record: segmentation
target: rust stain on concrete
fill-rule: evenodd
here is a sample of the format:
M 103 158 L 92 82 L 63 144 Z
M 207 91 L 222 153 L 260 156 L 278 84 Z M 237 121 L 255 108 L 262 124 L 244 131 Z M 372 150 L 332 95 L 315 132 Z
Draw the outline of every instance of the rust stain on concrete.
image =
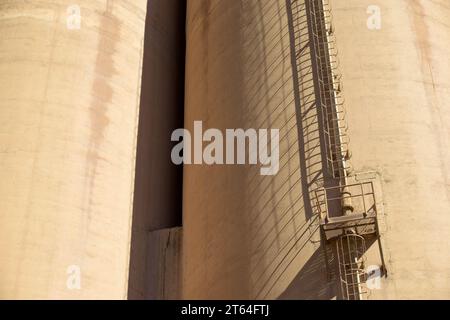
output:
M 426 13 L 423 4 L 420 0 L 409 1 L 412 12 L 412 22 L 416 37 L 416 41 L 418 45 L 418 48 L 421 53 L 422 57 L 422 70 L 424 74 L 429 74 L 433 87 L 433 92 L 435 89 L 435 84 L 433 76 L 432 67 L 432 45 L 429 40 L 430 36 L 429 28 L 425 20 Z
M 117 73 L 114 65 L 114 61 L 113 57 L 120 37 L 120 22 L 111 12 L 111 4 L 108 0 L 106 10 L 100 19 L 100 28 L 99 32 L 100 36 L 97 49 L 97 55 L 95 65 L 95 78 L 91 89 L 92 103 L 89 108 L 91 133 L 89 140 L 89 147 L 87 153 L 87 170 L 86 175 L 89 185 L 87 189 L 88 194 L 87 205 L 88 219 L 94 199 L 92 192 L 95 186 L 95 181 L 98 176 L 98 170 L 99 162 L 105 160 L 100 153 L 101 147 L 103 143 L 106 130 L 110 123 L 108 115 L 109 108 L 112 104 L 113 100 L 113 89 L 111 85 L 112 79 Z

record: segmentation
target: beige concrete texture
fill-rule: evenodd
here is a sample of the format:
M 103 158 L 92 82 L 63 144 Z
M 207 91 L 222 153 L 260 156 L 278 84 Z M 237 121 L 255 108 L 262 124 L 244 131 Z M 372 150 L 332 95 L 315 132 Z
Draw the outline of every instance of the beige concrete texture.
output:
M 329 288 L 319 281 L 326 278 L 319 248 L 318 223 L 317 217 L 313 215 L 311 193 L 320 183 L 322 172 L 320 148 L 317 132 L 317 118 L 312 78 L 312 69 L 307 37 L 308 33 L 303 1 L 240 1 L 190 0 L 187 9 L 187 37 L 185 127 L 192 131 L 193 120 L 202 120 L 204 128 L 280 129 L 280 170 L 276 176 L 260 176 L 259 166 L 244 165 L 214 166 L 187 165 L 184 169 L 183 218 L 183 273 L 182 298 L 231 299 L 278 298 L 297 276 L 303 291 L 295 297 L 330 297 Z M 317 276 L 315 281 L 302 284 L 303 279 L 311 274 Z
M 9 0 L 0 2 L 0 283 L 0 298 L 18 299 L 53 298 L 126 299 L 127 290 L 137 125 L 146 0 L 91 1 L 83 0 L 76 1 L 81 13 L 80 29 L 74 28 L 74 1 L 14 1 Z M 80 282 L 73 278 L 80 275 Z
M 335 29 L 343 78 L 350 140 L 353 156 L 352 161 L 355 171 L 375 171 L 381 178 L 386 228 L 382 234 L 388 266 L 389 277 L 382 281 L 381 290 L 372 290 L 370 298 L 407 299 L 450 299 L 450 183 L 450 108 L 450 27 L 448 23 L 450 16 L 449 1 L 410 0 L 404 1 L 332 0 Z M 366 23 L 370 15 L 368 9 L 369 5 L 377 5 L 381 11 L 381 29 L 370 30 Z

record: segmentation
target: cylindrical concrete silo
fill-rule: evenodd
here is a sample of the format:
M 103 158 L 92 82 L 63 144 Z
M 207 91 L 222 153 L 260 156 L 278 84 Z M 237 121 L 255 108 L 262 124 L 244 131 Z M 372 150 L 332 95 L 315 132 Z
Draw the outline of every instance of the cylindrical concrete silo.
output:
M 413 298 L 440 299 L 450 297 L 450 251 L 448 236 L 450 228 L 450 141 L 450 62 L 450 28 L 448 24 L 450 9 L 446 0 L 434 1 L 422 0 L 400 1 L 332 0 L 335 30 L 339 52 L 353 158 L 352 162 L 355 171 L 375 171 L 381 180 L 385 230 L 382 235 L 389 274 L 378 289 L 371 292 L 371 298 L 409 299 Z
M 322 162 L 316 132 L 313 86 L 310 53 L 307 44 L 307 19 L 296 11 L 305 10 L 302 0 L 293 4 L 284 0 L 270 1 L 226 1 L 190 0 L 187 9 L 187 37 L 185 127 L 193 132 L 193 121 L 202 121 L 203 129 L 216 128 L 225 133 L 225 129 L 279 129 L 279 172 L 275 175 L 262 176 L 258 165 L 233 165 L 184 165 L 183 220 L 183 298 L 232 298 L 236 299 L 273 298 L 279 297 L 297 276 L 303 277 L 302 270 L 304 266 L 320 262 L 317 218 L 312 213 L 311 186 L 320 180 Z M 320 276 L 324 266 L 319 264 L 313 273 Z M 304 41 L 296 42 L 300 35 Z M 304 287 L 305 293 L 311 288 Z
M 136 139 L 146 1 L 81 1 L 2 1 L 0 7 L 0 195 L 0 298 L 126 298 L 127 288 Z

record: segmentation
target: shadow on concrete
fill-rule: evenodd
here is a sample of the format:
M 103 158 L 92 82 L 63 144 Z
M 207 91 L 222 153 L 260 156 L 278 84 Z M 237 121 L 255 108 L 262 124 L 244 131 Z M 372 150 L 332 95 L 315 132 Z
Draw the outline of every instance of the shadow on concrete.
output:
M 141 299 L 145 298 L 149 267 L 146 263 L 149 250 L 147 246 L 150 231 L 179 226 L 182 222 L 182 167 L 173 165 L 170 157 L 172 145 L 170 137 L 173 130 L 177 128 L 183 127 L 184 109 L 185 14 L 186 8 L 186 2 L 181 0 L 149 0 L 147 8 L 139 119 L 136 161 L 134 199 L 131 244 L 128 299 Z
M 336 298 L 336 291 L 335 282 L 328 283 L 324 261 L 323 252 L 322 250 L 316 250 L 315 252 L 300 271 L 284 292 L 280 295 L 278 299 L 285 300 L 285 299 L 316 300 L 328 300 Z
M 285 152 L 280 155 L 280 169 L 276 177 L 261 177 L 256 170 L 249 175 L 247 197 L 249 204 L 246 212 L 250 213 L 252 260 L 250 277 L 252 293 L 252 298 L 261 299 L 279 297 L 287 279 L 295 278 L 292 283 L 299 277 L 305 279 L 300 273 L 310 272 L 310 268 L 315 265 L 321 248 L 316 244 L 320 241 L 317 216 L 314 212 L 313 190 L 323 185 L 323 155 L 314 84 L 314 70 L 312 66 L 306 12 L 303 1 L 286 1 L 286 8 L 282 5 L 282 1 L 266 2 L 249 1 L 245 8 L 253 19 L 245 25 L 256 30 L 255 37 L 245 43 L 247 51 L 254 52 L 246 63 L 248 68 L 246 82 L 247 92 L 252 93 L 246 102 L 251 109 L 252 121 L 259 127 L 276 127 L 279 123 L 280 133 L 280 142 L 289 144 Z M 318 282 L 325 281 L 324 286 L 328 286 L 325 273 L 315 272 Z M 303 266 L 298 276 L 294 277 L 299 266 Z M 334 294 L 330 294 L 322 298 L 332 298 Z M 311 297 L 318 295 L 312 290 Z M 286 13 L 289 20 L 286 24 Z M 306 258 L 307 266 L 303 263 Z
M 310 31 L 310 19 L 308 18 L 306 1 L 286 0 L 286 13 L 288 18 L 291 54 L 292 76 L 294 91 L 297 123 L 302 191 L 303 195 L 304 211 L 306 220 L 314 220 L 314 210 L 313 193 L 315 189 L 324 185 L 325 181 L 328 177 L 325 172 L 327 165 L 325 157 L 323 130 L 321 117 L 318 106 L 320 99 L 317 89 L 317 72 L 316 67 L 312 62 L 313 48 Z M 321 244 L 307 261 L 287 288 L 279 297 L 279 299 L 331 299 L 336 298 L 336 282 L 328 279 L 326 264 L 323 243 Z M 333 257 L 330 248 L 326 248 L 328 257 Z

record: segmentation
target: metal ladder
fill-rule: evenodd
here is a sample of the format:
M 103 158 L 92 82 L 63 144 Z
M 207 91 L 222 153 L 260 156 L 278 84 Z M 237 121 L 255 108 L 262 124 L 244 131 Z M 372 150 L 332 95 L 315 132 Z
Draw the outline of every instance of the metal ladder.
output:
M 315 197 L 316 201 L 315 205 L 316 211 L 320 219 L 320 229 L 323 252 L 326 266 L 327 274 L 331 274 L 326 246 L 330 243 L 335 243 L 335 248 L 336 260 L 338 265 L 339 279 L 342 297 L 344 299 L 364 299 L 367 292 L 365 285 L 367 277 L 365 270 L 365 256 L 366 248 L 365 241 L 366 237 L 374 236 L 378 244 L 379 254 L 381 261 L 381 269 L 385 276 L 387 275 L 377 217 L 377 200 L 375 194 L 374 184 L 371 180 L 370 182 L 361 182 L 347 185 L 346 187 L 349 192 L 345 194 L 339 194 L 340 186 L 325 188 L 320 188 L 315 191 Z M 340 210 L 344 198 L 350 198 L 354 208 L 354 212 L 348 215 L 334 216 L 330 213 Z
M 348 233 L 340 236 L 336 242 L 336 248 L 337 258 L 340 280 L 340 285 L 342 298 L 346 300 L 363 300 L 367 293 L 367 289 L 365 286 L 365 282 L 367 278 L 365 267 L 365 263 L 366 259 L 365 254 L 366 251 L 365 238 L 359 234 Z
M 331 242 L 335 244 L 335 253 L 342 298 L 350 300 L 359 300 L 364 299 L 366 292 L 365 284 L 366 276 L 364 255 L 366 251 L 365 236 L 375 235 L 379 245 L 379 251 L 385 276 L 387 274 L 381 244 L 377 218 L 377 213 L 374 187 L 372 182 L 351 184 L 351 174 L 349 141 L 341 78 L 339 71 L 339 60 L 329 0 L 305 0 L 306 8 L 309 22 L 312 62 L 315 68 L 315 86 L 318 111 L 320 118 L 324 158 L 324 172 L 328 172 L 328 178 L 324 174 L 325 186 L 315 191 L 316 203 L 316 211 L 320 218 L 320 228 L 322 243 L 328 275 L 329 269 L 326 245 Z
M 349 174 L 350 168 L 348 161 L 350 157 L 349 144 L 349 140 L 347 132 L 346 112 L 344 106 L 345 101 L 342 94 L 342 87 L 341 76 L 338 70 L 339 63 L 337 46 L 332 23 L 332 14 L 328 0 L 310 0 L 308 7 L 311 29 L 310 33 L 312 42 L 313 50 L 312 58 L 316 68 L 318 90 L 318 104 L 322 120 L 322 130 L 325 142 L 325 146 L 328 171 L 333 178 L 339 178 L 345 180 L 345 177 Z

